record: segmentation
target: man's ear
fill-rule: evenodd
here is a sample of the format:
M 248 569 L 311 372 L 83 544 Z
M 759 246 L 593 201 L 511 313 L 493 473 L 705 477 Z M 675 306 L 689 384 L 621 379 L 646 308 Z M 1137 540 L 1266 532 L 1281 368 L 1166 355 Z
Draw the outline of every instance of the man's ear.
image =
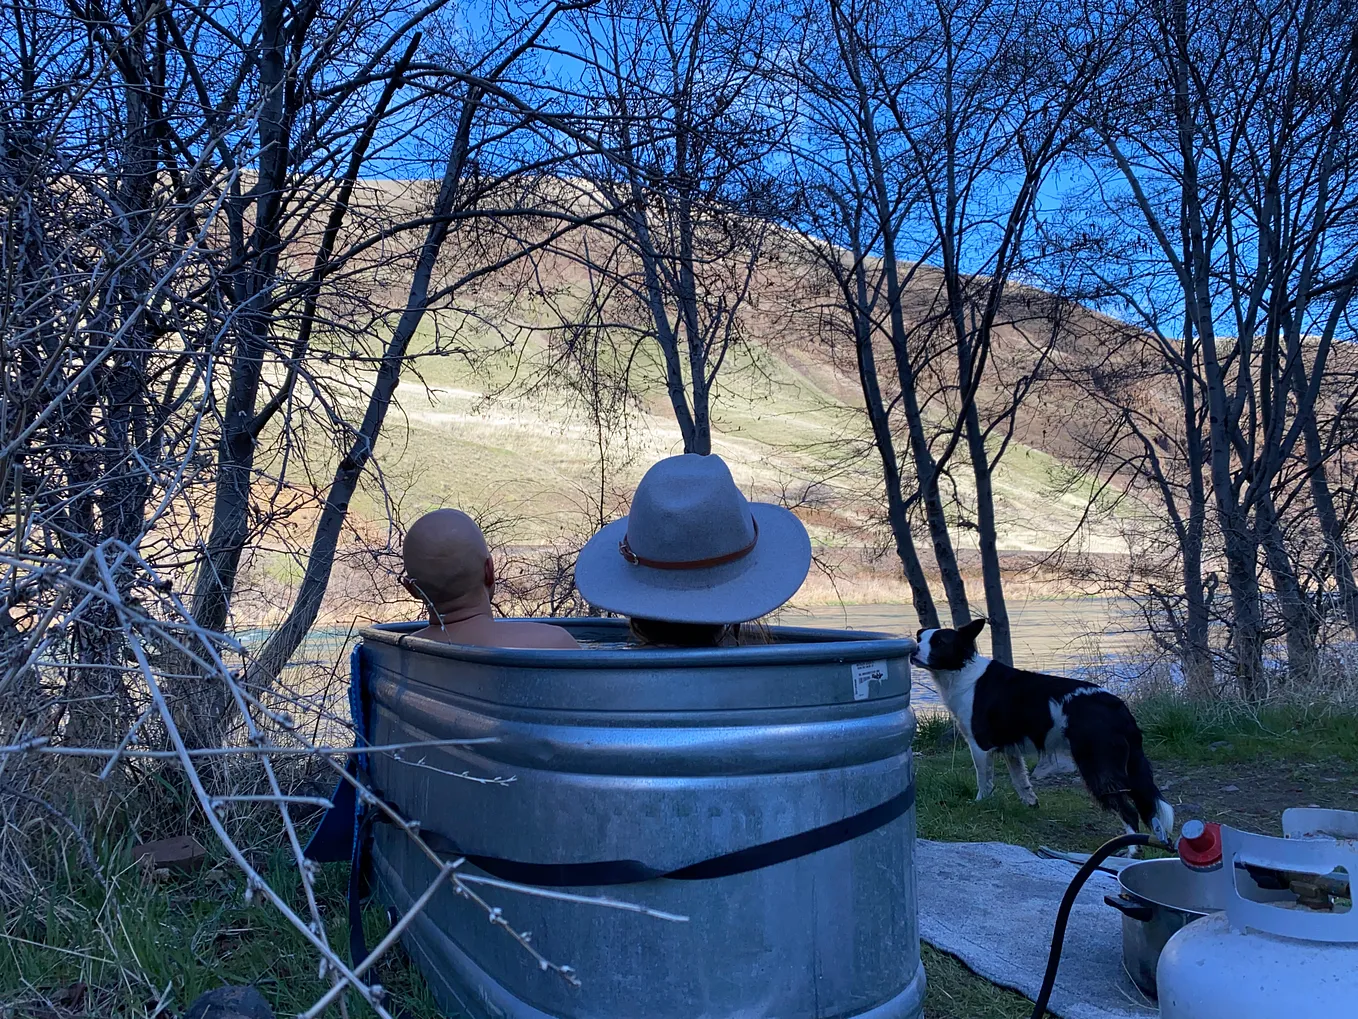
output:
M 986 623 L 985 618 L 976 618 L 959 629 L 959 634 L 964 637 L 973 640 L 980 634 Z
M 496 579 L 496 572 L 493 557 L 488 556 L 485 561 L 484 566 L 484 585 L 488 592 L 493 592 Z
M 424 602 L 424 599 L 419 590 L 409 577 L 404 575 L 400 577 L 400 582 L 405 591 L 417 600 Z

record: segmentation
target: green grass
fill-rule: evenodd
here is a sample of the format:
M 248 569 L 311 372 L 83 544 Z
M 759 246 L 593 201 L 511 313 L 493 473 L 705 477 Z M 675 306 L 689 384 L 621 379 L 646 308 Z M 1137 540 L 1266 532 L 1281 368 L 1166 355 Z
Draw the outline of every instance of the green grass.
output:
M 1041 789 L 1039 807 L 1034 808 L 1021 804 L 1009 783 L 1002 762 L 998 762 L 994 793 L 983 802 L 975 802 L 976 787 L 973 765 L 964 745 L 955 754 L 917 757 L 917 814 L 919 837 L 942 841 L 1002 841 L 1036 850 L 1040 844 L 1073 851 L 1086 851 L 1123 832 L 1118 819 L 1101 813 L 1082 789 Z
M 198 994 L 225 983 L 255 983 L 282 1017 L 302 1011 L 324 991 L 311 947 L 266 902 L 245 900 L 242 880 L 226 862 L 215 858 L 197 875 L 148 882 L 130 862 L 126 843 L 102 850 L 104 872 L 116 875 L 106 892 L 72 851 L 29 862 L 49 875 L 50 889 L 21 904 L 12 899 L 0 923 L 0 1014 L 6 1018 L 146 1015 L 163 996 L 170 1014 L 180 1011 Z M 945 718 L 923 717 L 916 738 L 918 832 L 921 838 L 961 841 L 1004 841 L 1035 848 L 1043 844 L 1070 851 L 1089 851 L 1121 830 L 1117 820 L 1102 813 L 1080 789 L 1040 789 L 1041 805 L 1036 810 L 1020 804 L 1000 768 L 993 797 L 977 804 L 972 763 L 964 746 L 947 744 Z M 1136 706 L 1156 768 L 1178 766 L 1225 777 L 1237 763 L 1324 761 L 1335 771 L 1358 761 L 1358 718 L 1283 707 L 1250 712 L 1235 708 L 1157 700 Z M 956 960 L 925 945 L 922 951 L 929 983 L 926 1019 L 1024 1019 L 1032 1007 L 1024 998 L 975 976 Z M 439 1013 L 422 979 L 398 953 L 381 962 L 378 978 L 409 1019 L 435 1019 Z M 346 958 L 345 864 L 321 867 L 317 888 L 330 941 Z M 286 853 L 276 852 L 261 860 L 270 881 L 300 914 L 306 911 L 297 876 Z M 79 982 L 90 988 L 81 1008 L 49 1011 L 40 1002 Z M 364 916 L 370 945 L 387 930 L 383 912 L 374 906 Z M 350 1016 L 369 1014 L 367 1007 L 351 996 Z
M 309 943 L 261 895 L 246 901 L 243 880 L 227 860 L 210 861 L 199 873 L 149 881 L 130 861 L 125 844 L 103 855 L 104 873 L 112 875 L 107 891 L 71 853 L 48 893 L 7 909 L 0 928 L 0 1016 L 61 1018 L 67 1013 L 46 1010 L 43 1001 L 78 983 L 88 987 L 83 1010 L 92 1016 L 145 1015 L 160 1002 L 170 1016 L 181 1011 L 200 994 L 224 984 L 254 984 L 282 1018 L 305 1010 L 328 988 L 316 972 L 318 959 Z M 422 978 L 397 953 L 378 961 L 378 979 L 415 1019 L 439 1014 Z M 347 959 L 348 931 L 346 904 L 347 864 L 322 866 L 316 889 L 330 943 Z M 261 873 L 299 915 L 308 913 L 299 877 L 289 855 L 278 850 L 265 861 Z M 388 926 L 382 909 L 367 909 L 364 924 L 370 945 L 383 937 Z M 361 1000 L 350 994 L 349 1015 L 373 1014 Z
M 1029 1019 L 1034 1004 L 1020 994 L 997 986 L 975 975 L 959 960 L 922 942 L 921 955 L 927 973 L 927 990 L 924 1013 L 925 1019 Z
M 46 1008 L 45 999 L 59 1000 L 63 989 L 82 983 L 89 989 L 81 1006 L 92 1016 L 146 1016 L 162 999 L 170 1015 L 181 1011 L 200 994 L 224 984 L 254 984 L 281 1018 L 304 1011 L 327 988 L 316 976 L 316 958 L 309 945 L 270 904 L 245 901 L 242 881 L 231 871 L 210 866 L 203 874 L 147 883 L 127 860 L 124 849 L 105 860 L 106 868 L 122 866 L 111 896 L 74 862 L 49 895 L 5 916 L 0 932 L 0 1015 L 15 1019 L 75 1019 L 82 1012 Z M 951 956 L 921 945 L 928 981 L 926 1019 L 1024 1019 L 1032 1008 L 1024 998 L 978 978 Z M 422 977 L 399 952 L 379 962 L 379 975 L 402 1019 L 440 1019 L 441 1014 Z M 316 887 L 331 944 L 347 959 L 345 899 L 346 865 L 322 867 Z M 264 871 L 273 887 L 289 896 L 294 909 L 303 910 L 298 879 L 282 852 L 273 855 Z M 368 944 L 375 944 L 386 931 L 386 918 L 379 908 L 364 912 Z M 348 995 L 350 1016 L 374 1014 L 355 995 Z
M 1137 703 L 1134 710 L 1144 734 L 1148 753 L 1190 764 L 1254 761 L 1265 755 L 1293 761 L 1358 762 L 1358 715 L 1292 706 L 1269 706 L 1253 708 L 1238 704 L 1197 703 L 1174 698 L 1154 698 Z

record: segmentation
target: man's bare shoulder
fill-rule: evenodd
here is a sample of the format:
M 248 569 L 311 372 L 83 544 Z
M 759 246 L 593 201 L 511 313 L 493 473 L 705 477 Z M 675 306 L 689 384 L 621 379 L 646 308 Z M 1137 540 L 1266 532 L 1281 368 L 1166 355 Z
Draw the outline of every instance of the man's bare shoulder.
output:
M 443 643 L 472 646 L 532 649 L 576 649 L 580 646 L 565 628 L 536 622 L 479 619 L 463 623 L 450 624 L 446 627 L 429 626 L 410 635 Z
M 495 625 L 498 642 L 502 646 L 509 647 L 551 649 L 576 649 L 580 646 L 573 636 L 564 628 L 549 624 L 521 621 L 510 621 L 498 620 Z
M 444 643 L 459 643 L 459 641 L 444 628 L 432 624 L 420 630 L 412 632 L 407 636 Z

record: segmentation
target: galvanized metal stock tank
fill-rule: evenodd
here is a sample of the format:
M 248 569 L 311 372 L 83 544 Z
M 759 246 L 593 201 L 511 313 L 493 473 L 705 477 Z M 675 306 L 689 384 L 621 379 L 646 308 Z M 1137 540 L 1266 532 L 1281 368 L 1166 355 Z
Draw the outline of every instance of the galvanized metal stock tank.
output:
M 666 872 L 845 820 L 895 798 L 912 783 L 909 641 L 861 632 L 774 627 L 774 644 L 709 650 L 614 648 L 532 651 L 451 646 L 407 637 L 416 626 L 402 624 L 364 630 L 359 666 L 370 697 L 370 738 L 376 743 L 495 736 L 493 743 L 372 756 L 372 777 L 383 794 L 427 829 L 444 833 L 470 855 L 541 864 L 634 860 Z M 574 967 L 580 988 L 541 968 L 474 905 L 444 886 L 408 930 L 407 945 L 447 1012 L 524 1019 L 920 1019 L 926 980 L 920 962 L 913 861 L 914 803 L 893 821 L 846 842 L 752 871 L 699 880 L 661 879 L 569 891 L 631 901 L 690 917 L 686 923 L 486 888 L 486 893 L 547 958 Z M 433 866 L 400 831 L 380 824 L 375 830 L 374 871 L 383 901 L 404 911 L 434 877 Z M 625 642 L 623 620 L 558 620 L 584 642 Z M 508 785 L 478 784 L 455 775 L 513 778 Z

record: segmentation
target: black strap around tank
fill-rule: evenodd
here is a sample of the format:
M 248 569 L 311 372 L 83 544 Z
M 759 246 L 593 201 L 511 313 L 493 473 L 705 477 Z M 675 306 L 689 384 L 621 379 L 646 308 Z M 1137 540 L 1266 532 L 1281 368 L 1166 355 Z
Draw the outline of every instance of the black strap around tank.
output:
M 802 832 L 670 870 L 654 867 L 633 859 L 575 863 L 531 863 L 465 852 L 455 841 L 438 832 L 421 827 L 421 838 L 439 855 L 464 857 L 467 861 L 497 879 L 541 887 L 616 886 L 655 880 L 711 880 L 754 871 L 789 861 L 857 839 L 899 818 L 914 804 L 915 790 L 913 781 L 901 792 L 884 802 L 849 817 Z
M 913 778 L 904 790 L 884 802 L 849 817 L 810 830 L 671 870 L 662 870 L 634 860 L 621 860 L 563 864 L 537 864 L 463 852 L 454 840 L 434 830 L 421 827 L 420 836 L 431 850 L 443 856 L 460 856 L 483 871 L 502 880 L 540 887 L 618 886 L 654 880 L 710 880 L 746 873 L 793 860 L 857 839 L 883 827 L 905 814 L 915 803 L 915 785 Z M 362 922 L 362 900 L 368 893 L 372 823 L 390 822 L 383 812 L 369 808 L 361 819 L 355 841 L 348 893 L 351 964 L 357 966 L 368 954 Z

